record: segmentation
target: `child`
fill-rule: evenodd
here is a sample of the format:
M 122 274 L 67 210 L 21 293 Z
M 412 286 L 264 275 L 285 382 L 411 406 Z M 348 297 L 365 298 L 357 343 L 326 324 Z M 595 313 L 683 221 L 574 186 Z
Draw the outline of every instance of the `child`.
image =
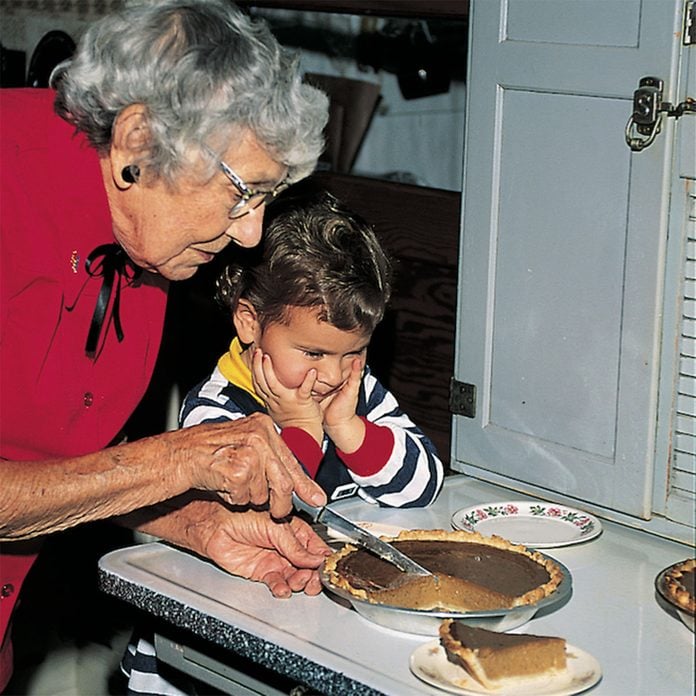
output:
M 443 482 L 443 467 L 431 442 L 399 407 L 393 395 L 376 380 L 366 364 L 367 348 L 374 329 L 381 320 L 391 293 L 391 266 L 370 227 L 326 192 L 298 201 L 278 202 L 259 248 L 250 251 L 250 262 L 228 266 L 218 281 L 219 297 L 231 312 L 237 335 L 211 375 L 186 395 L 180 416 L 182 426 L 244 417 L 256 411 L 267 412 L 280 430 L 281 436 L 311 476 L 323 487 L 331 501 L 357 493 L 363 498 L 396 507 L 426 506 L 434 500 Z

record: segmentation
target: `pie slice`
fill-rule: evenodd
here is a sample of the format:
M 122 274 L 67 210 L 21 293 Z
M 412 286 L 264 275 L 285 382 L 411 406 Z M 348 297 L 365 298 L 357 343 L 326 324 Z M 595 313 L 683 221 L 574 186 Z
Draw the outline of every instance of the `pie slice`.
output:
M 515 680 L 551 676 L 563 673 L 566 669 L 566 642 L 564 638 L 523 634 L 513 634 L 499 633 L 467 625 L 463 621 L 447 619 L 439 626 L 440 642 L 447 655 L 449 661 L 463 668 L 477 681 L 485 687 L 492 690 L 499 689 L 511 680 Z

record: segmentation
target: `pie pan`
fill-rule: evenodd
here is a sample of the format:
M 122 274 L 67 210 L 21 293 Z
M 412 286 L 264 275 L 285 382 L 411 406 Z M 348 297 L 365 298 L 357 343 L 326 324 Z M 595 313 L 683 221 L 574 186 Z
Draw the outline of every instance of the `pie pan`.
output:
M 536 603 L 518 606 L 513 608 L 466 612 L 456 612 L 444 610 L 432 610 L 410 609 L 382 604 L 373 603 L 353 595 L 349 592 L 331 583 L 325 570 L 321 569 L 321 580 L 325 589 L 350 603 L 357 613 L 367 620 L 384 627 L 402 632 L 437 637 L 440 624 L 445 619 L 450 618 L 460 620 L 471 626 L 485 628 L 492 631 L 503 632 L 519 627 L 531 620 L 539 610 L 559 605 L 570 596 L 572 589 L 572 579 L 569 569 L 553 558 L 552 560 L 560 569 L 563 577 L 556 590 Z
M 658 593 L 663 600 L 668 603 L 670 607 L 674 609 L 681 620 L 691 631 L 695 631 L 695 618 L 694 614 L 689 612 L 675 601 L 669 594 L 667 590 L 665 580 L 668 573 L 675 567 L 684 563 L 680 562 L 672 565 L 662 570 L 657 576 L 655 580 L 655 587 Z

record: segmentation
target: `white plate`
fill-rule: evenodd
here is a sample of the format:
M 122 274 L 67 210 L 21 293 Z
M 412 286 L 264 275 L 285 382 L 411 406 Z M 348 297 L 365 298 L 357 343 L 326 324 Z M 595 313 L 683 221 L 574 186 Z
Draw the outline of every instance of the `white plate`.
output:
M 555 504 L 525 501 L 509 501 L 483 504 L 458 510 L 452 515 L 451 522 L 455 529 L 466 531 L 474 531 L 486 536 L 497 535 L 515 543 L 534 548 L 548 548 L 565 546 L 587 541 L 598 536 L 602 530 L 602 525 L 597 518 L 583 511 Z
M 451 693 L 466 696 L 486 695 L 493 694 L 497 696 L 568 696 L 579 693 L 595 685 L 601 679 L 601 667 L 593 656 L 571 645 L 566 644 L 567 669 L 565 673 L 552 676 L 521 679 L 510 682 L 508 687 L 490 691 L 474 679 L 462 668 L 448 661 L 446 654 L 439 641 L 435 640 L 419 646 L 411 655 L 409 666 L 414 675 L 426 683 Z
M 377 536 L 396 537 L 405 528 L 398 526 L 366 521 L 357 521 L 354 523 L 369 532 Z M 333 539 L 344 542 L 348 542 L 351 540 L 341 533 L 331 529 L 327 529 L 327 535 Z

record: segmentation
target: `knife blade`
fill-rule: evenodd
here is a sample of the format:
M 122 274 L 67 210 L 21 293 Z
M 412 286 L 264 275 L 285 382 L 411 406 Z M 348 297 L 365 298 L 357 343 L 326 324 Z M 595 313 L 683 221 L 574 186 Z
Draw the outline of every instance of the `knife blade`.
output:
M 369 532 L 334 510 L 327 506 L 319 507 L 312 506 L 308 504 L 293 493 L 293 503 L 295 508 L 308 514 L 313 522 L 321 523 L 333 530 L 340 532 L 354 542 L 394 565 L 404 572 L 419 575 L 430 576 L 434 574 L 395 548 L 395 547 Z

